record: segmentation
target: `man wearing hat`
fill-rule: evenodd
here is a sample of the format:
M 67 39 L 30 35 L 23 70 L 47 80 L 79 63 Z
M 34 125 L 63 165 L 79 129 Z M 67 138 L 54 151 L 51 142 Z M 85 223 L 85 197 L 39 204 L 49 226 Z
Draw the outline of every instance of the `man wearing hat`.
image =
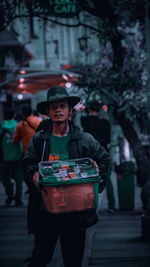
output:
M 32 253 L 32 257 L 29 266 L 32 267 L 43 267 L 51 261 L 58 237 L 60 237 L 61 248 L 64 265 L 66 267 L 81 267 L 84 251 L 86 232 L 86 228 L 87 228 L 97 223 L 98 219 L 95 209 L 84 211 L 59 214 L 53 214 L 46 211 L 42 199 L 41 194 L 38 188 L 39 180 L 38 164 L 40 161 L 73 159 L 88 157 L 92 158 L 97 164 L 103 180 L 107 177 L 107 173 L 110 163 L 110 159 L 109 155 L 106 151 L 90 134 L 78 131 L 80 130 L 73 126 L 70 120 L 72 113 L 72 109 L 80 100 L 80 98 L 76 96 L 69 96 L 65 88 L 60 86 L 56 86 L 49 89 L 47 95 L 47 101 L 38 103 L 37 106 L 37 111 L 42 114 L 47 115 L 51 118 L 51 122 L 48 128 L 43 129 L 35 134 L 32 139 L 25 154 L 23 161 L 23 167 L 26 181 L 34 194 L 30 195 L 28 214 L 28 219 L 29 233 L 34 233 L 35 239 L 35 245 Z

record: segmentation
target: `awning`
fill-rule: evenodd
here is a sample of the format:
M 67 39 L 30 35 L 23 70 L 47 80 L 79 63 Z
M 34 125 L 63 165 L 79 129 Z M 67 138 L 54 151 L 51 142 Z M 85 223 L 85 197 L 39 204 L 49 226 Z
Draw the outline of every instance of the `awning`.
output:
M 78 79 L 78 76 L 74 74 L 70 73 L 65 73 L 65 71 L 61 71 L 58 73 L 50 71 L 25 71 L 21 70 L 20 73 L 14 81 L 11 81 L 6 84 L 5 85 L 7 92 L 7 94 L 22 93 L 29 93 L 34 94 L 40 91 L 49 89 L 51 87 L 57 85 L 59 85 L 70 88 Z M 21 73 L 25 72 L 24 73 L 24 74 Z

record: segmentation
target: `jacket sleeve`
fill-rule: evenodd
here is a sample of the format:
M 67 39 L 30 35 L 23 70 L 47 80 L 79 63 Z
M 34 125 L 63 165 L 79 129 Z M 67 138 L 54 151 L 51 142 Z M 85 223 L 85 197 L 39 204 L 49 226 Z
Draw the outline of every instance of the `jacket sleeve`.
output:
M 88 153 L 91 158 L 97 163 L 99 169 L 100 175 L 104 181 L 106 180 L 108 173 L 108 171 L 111 165 L 111 159 L 109 154 L 103 146 L 90 134 L 86 133 L 87 137 L 87 139 L 86 139 L 88 144 L 87 144 L 89 148 L 89 152 Z
M 24 173 L 25 181 L 27 184 L 28 185 L 32 184 L 32 180 L 34 173 L 38 171 L 38 164 L 40 161 L 40 152 L 39 154 L 40 149 L 38 148 L 37 144 L 40 146 L 40 143 L 38 144 L 38 140 L 36 136 L 34 135 L 31 140 L 30 144 L 29 144 L 24 156 L 22 164 L 23 171 Z

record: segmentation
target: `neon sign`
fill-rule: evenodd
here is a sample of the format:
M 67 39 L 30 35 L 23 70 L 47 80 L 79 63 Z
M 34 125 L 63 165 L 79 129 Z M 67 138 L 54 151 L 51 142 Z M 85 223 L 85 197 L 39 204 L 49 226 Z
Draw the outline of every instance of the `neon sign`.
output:
M 78 1 L 76 0 L 50 0 L 50 5 L 53 10 L 52 13 L 57 16 L 68 17 L 74 16 L 78 14 L 79 10 L 79 8 Z

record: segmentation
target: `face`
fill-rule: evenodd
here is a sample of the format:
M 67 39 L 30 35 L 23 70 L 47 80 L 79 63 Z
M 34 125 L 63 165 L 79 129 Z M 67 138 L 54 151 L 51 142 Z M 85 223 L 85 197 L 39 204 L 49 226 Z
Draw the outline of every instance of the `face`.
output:
M 53 122 L 58 123 L 62 123 L 68 120 L 70 115 L 71 115 L 72 109 L 69 108 L 69 105 L 67 100 L 62 100 L 64 101 L 53 102 L 55 103 L 50 104 L 49 108 L 47 112 L 49 116 L 52 120 Z

